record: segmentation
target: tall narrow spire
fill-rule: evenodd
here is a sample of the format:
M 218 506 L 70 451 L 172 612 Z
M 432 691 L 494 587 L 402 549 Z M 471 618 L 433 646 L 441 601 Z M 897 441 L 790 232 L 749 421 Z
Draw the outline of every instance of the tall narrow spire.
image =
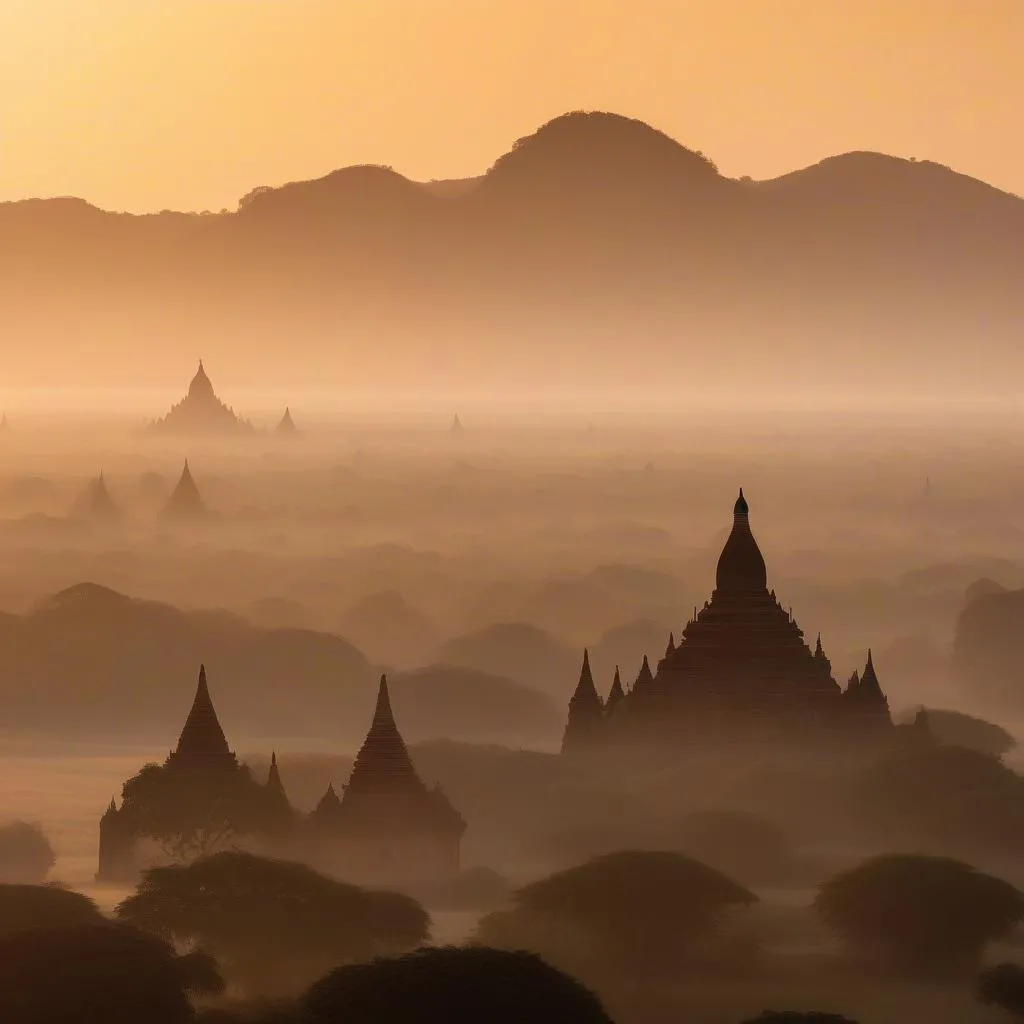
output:
M 596 737 L 603 719 L 604 709 L 593 680 L 589 659 L 589 651 L 585 648 L 578 684 L 569 703 L 568 716 L 562 743 L 562 751 L 579 749 L 590 745 Z
M 740 595 L 767 591 L 767 574 L 764 559 L 749 527 L 749 507 L 741 488 L 734 506 L 734 518 L 732 530 L 718 560 L 716 576 L 716 590 L 724 594 Z
M 654 680 L 653 674 L 650 667 L 647 655 L 645 654 L 642 660 L 642 664 L 637 677 L 634 683 L 633 691 L 642 693 L 646 690 L 653 684 Z
M 666 658 L 670 656 L 676 650 L 676 646 L 674 638 L 674 633 L 670 633 L 668 643 L 666 649 L 665 656 Z
M 620 677 L 619 667 L 616 665 L 613 681 L 608 698 L 605 704 L 605 714 L 610 715 L 618 704 L 625 696 Z
M 198 683 L 192 706 L 175 749 L 168 759 L 168 764 L 181 768 L 214 769 L 236 767 L 238 762 L 229 747 L 212 702 L 208 687 L 205 666 L 201 664 Z

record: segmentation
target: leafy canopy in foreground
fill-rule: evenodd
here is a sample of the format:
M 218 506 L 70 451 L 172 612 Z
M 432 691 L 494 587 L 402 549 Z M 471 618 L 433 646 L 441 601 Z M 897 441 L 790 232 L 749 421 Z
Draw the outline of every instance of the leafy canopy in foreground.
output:
M 660 851 L 625 851 L 601 856 L 521 888 L 513 895 L 513 909 L 485 917 L 478 930 L 477 941 L 504 946 L 524 946 L 574 966 L 582 960 L 609 962 L 634 974 L 675 969 L 690 947 L 711 935 L 729 907 L 749 905 L 757 900 L 753 894 L 718 871 L 685 855 Z
M 95 902 L 85 895 L 54 885 L 22 885 L 6 884 L 0 886 L 0 937 L 36 929 L 60 928 L 101 923 L 105 920 Z
M 416 901 L 399 893 L 366 890 L 329 878 L 302 864 L 263 858 L 243 852 L 225 852 L 185 865 L 153 868 L 145 873 L 136 893 L 124 900 L 115 911 L 119 919 L 169 939 L 195 942 L 212 952 L 251 992 L 291 991 L 303 987 L 337 964 L 407 951 L 427 941 L 430 917 Z
M 928 972 L 973 968 L 986 944 L 1003 936 L 1024 917 L 1024 895 L 1006 881 L 981 873 L 969 865 L 951 858 L 892 854 L 871 859 L 851 870 L 841 873 L 823 885 L 816 899 L 816 909 L 823 922 L 841 936 L 853 951 L 887 968 Z
M 307 1024 L 381 1024 L 386 1021 L 407 1024 L 536 1024 L 612 1024 L 597 997 L 576 980 L 555 969 L 533 954 L 477 947 L 467 948 L 444 947 L 419 950 L 401 957 L 338 968 L 314 985 L 303 1002 Z
M 160 1024 L 182 1024 L 193 1015 L 188 992 L 220 992 L 223 984 L 211 961 L 200 954 L 179 958 L 166 942 L 128 927 L 107 922 L 76 927 L 44 929 L 8 935 L 0 939 L 0 1020 L 14 1024 Z

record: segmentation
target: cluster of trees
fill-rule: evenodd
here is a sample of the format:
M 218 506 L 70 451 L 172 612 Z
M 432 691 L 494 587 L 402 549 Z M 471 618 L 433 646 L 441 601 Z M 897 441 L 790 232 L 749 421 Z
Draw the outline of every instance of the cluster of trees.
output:
M 430 916 L 409 895 L 365 890 L 323 876 L 305 866 L 237 852 L 220 853 L 188 865 L 151 869 L 109 920 L 88 897 L 56 886 L 0 884 L 0 1020 L 14 1024 L 181 1024 L 195 1015 L 195 1002 L 219 1001 L 199 1014 L 209 1024 L 258 1019 L 267 1024 L 311 1024 L 445 1020 L 453 1022 L 610 1021 L 594 990 L 616 977 L 647 988 L 705 968 L 725 918 L 756 902 L 755 894 L 707 865 L 675 853 L 626 851 L 601 856 L 518 889 L 507 906 L 486 916 L 466 948 L 429 948 Z M 948 858 L 890 854 L 870 860 L 825 882 L 814 901 L 817 915 L 844 943 L 851 959 L 865 971 L 916 977 L 977 977 L 978 997 L 1024 1019 L 1024 968 L 1005 964 L 979 974 L 986 948 L 1024 921 L 1024 894 L 1008 883 Z M 843 1017 L 815 1012 L 771 1011 L 748 1024 L 852 1024 Z M 232 989 L 266 1001 L 257 1018 L 232 1008 L 225 992 Z
M 38 883 L 44 880 L 56 862 L 56 855 L 48 838 L 38 825 L 22 821 L 15 821 L 0 826 L 0 883 Z

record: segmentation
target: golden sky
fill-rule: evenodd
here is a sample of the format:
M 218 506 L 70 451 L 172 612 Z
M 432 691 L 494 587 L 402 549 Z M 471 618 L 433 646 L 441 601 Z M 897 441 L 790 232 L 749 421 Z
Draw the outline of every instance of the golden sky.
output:
M 479 174 L 518 137 L 568 109 L 605 109 L 641 118 L 711 156 L 728 175 L 773 176 L 840 152 L 863 148 L 936 161 L 1024 195 L 1024 0 L 383 0 L 0 0 L 0 199 L 77 194 L 109 209 L 229 209 L 253 186 L 314 177 L 350 163 L 383 163 L 419 179 Z

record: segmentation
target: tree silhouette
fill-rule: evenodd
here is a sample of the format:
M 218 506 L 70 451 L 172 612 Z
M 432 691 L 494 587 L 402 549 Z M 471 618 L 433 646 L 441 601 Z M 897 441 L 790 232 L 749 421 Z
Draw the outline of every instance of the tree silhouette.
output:
M 163 765 L 149 764 L 123 786 L 124 809 L 138 835 L 152 838 L 175 860 L 186 861 L 204 856 L 231 846 L 239 837 L 257 833 L 266 822 L 267 808 L 265 792 L 244 766 L 234 771 L 199 773 L 174 771 Z
M 222 982 L 207 960 L 200 972 L 197 957 L 178 958 L 167 943 L 128 927 L 107 922 L 77 927 L 30 931 L 0 938 L 0 1020 L 14 1024 L 148 1024 L 181 1024 L 193 1015 L 188 990 L 219 992 Z
M 213 953 L 229 975 L 239 981 L 250 994 L 277 994 L 299 991 L 333 966 L 413 949 L 428 939 L 429 917 L 417 901 L 398 893 L 366 890 L 325 877 L 305 865 L 261 858 L 248 853 L 226 852 L 184 866 L 156 867 L 146 872 L 135 894 L 124 900 L 115 911 L 119 919 L 169 939 L 194 942 Z
M 38 929 L 64 928 L 102 923 L 105 919 L 97 906 L 89 897 L 56 885 L 39 886 L 4 884 L 0 886 L 0 937 Z
M 42 882 L 57 860 L 52 845 L 40 826 L 28 822 L 18 821 L 0 826 L 0 882 L 35 884 Z
M 997 1006 L 1018 1018 L 1024 1020 L 1024 967 L 1011 963 L 1004 963 L 982 972 L 977 981 L 977 994 L 980 1001 L 986 1004 Z
M 955 859 L 914 855 L 886 855 L 868 860 L 852 870 L 841 873 L 823 885 L 814 903 L 821 920 L 845 940 L 853 953 L 878 966 L 917 973 L 951 972 L 974 969 L 985 946 L 1008 932 L 1024 915 L 1024 895 L 1009 883 L 980 872 Z
M 712 934 L 727 908 L 755 903 L 755 895 L 717 871 L 684 855 L 665 852 L 626 851 L 601 856 L 522 888 L 513 895 L 513 909 L 489 915 L 478 927 L 477 941 L 494 945 L 525 947 L 574 965 L 595 961 L 635 974 L 677 971 L 689 950 Z
M 313 985 L 303 1001 L 307 1024 L 381 1024 L 388 1021 L 404 1024 L 523 1024 L 612 1024 L 596 996 L 574 979 L 552 967 L 534 954 L 477 947 L 467 948 L 444 947 L 420 950 L 401 957 L 338 968 Z

